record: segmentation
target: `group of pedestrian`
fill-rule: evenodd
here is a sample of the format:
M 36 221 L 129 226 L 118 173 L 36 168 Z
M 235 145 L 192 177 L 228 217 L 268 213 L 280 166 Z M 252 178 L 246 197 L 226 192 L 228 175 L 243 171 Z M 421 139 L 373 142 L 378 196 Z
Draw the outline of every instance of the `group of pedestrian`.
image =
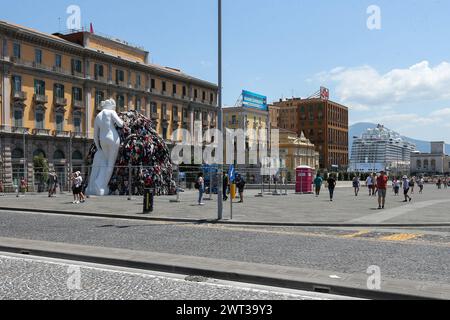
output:
M 83 185 L 83 179 L 80 171 L 74 172 L 76 173 L 71 174 L 70 179 L 72 182 L 72 187 L 73 195 L 74 199 L 73 204 L 78 204 L 83 203 L 87 200 L 84 194 Z
M 388 185 L 389 179 L 385 171 L 381 171 L 379 175 L 375 174 L 372 174 L 368 176 L 365 182 L 369 192 L 370 197 L 378 195 L 378 209 L 380 210 L 385 209 Z M 401 178 L 393 178 L 392 185 L 395 197 L 400 194 L 400 189 L 403 189 L 404 203 L 413 201 L 412 196 L 414 194 L 416 184 L 419 188 L 419 193 L 422 195 L 425 183 L 423 178 L 409 177 L 405 175 Z M 330 197 L 330 201 L 333 201 L 336 184 L 336 179 L 334 175 L 330 174 L 326 182 Z M 324 180 L 319 173 L 314 180 L 313 183 L 315 187 L 315 196 L 319 197 Z M 352 186 L 354 191 L 355 197 L 359 196 L 361 185 L 361 181 L 359 176 L 355 176 L 352 181 Z
M 332 174 L 330 174 L 327 179 L 326 181 L 326 185 L 329 192 L 330 200 L 333 203 L 335 190 L 337 183 L 336 177 Z M 319 197 L 324 180 L 319 173 L 314 180 L 313 183 L 315 187 L 315 193 L 316 197 Z
M 244 191 L 246 183 L 245 179 L 243 178 L 241 174 L 237 174 L 235 180 L 231 181 L 228 174 L 224 173 L 222 181 L 223 182 L 222 187 L 223 195 L 222 193 L 223 201 L 227 201 L 230 190 L 231 184 L 235 185 L 239 194 L 239 199 L 238 203 L 244 203 Z M 202 206 L 206 204 L 203 201 L 203 197 L 206 191 L 205 184 L 204 174 L 200 172 L 195 183 L 195 189 L 197 189 L 199 193 L 198 201 L 198 205 Z M 210 181 L 210 188 L 209 192 L 212 192 L 212 185 Z

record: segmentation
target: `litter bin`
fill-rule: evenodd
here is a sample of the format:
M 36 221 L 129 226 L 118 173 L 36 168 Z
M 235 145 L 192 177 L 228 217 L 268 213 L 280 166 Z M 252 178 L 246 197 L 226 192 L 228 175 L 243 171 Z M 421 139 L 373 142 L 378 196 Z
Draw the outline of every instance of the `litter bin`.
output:
M 154 206 L 154 189 L 149 188 L 145 188 L 144 190 L 143 213 L 146 214 L 153 212 Z

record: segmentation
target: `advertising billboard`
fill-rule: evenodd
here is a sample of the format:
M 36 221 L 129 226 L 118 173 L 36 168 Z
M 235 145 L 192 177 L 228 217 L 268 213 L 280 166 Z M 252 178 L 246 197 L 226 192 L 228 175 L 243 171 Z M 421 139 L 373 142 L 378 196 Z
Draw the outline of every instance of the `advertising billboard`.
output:
M 242 93 L 243 101 L 243 105 L 244 107 L 258 109 L 264 111 L 268 111 L 267 101 L 267 97 L 251 92 L 245 90 L 244 89 Z

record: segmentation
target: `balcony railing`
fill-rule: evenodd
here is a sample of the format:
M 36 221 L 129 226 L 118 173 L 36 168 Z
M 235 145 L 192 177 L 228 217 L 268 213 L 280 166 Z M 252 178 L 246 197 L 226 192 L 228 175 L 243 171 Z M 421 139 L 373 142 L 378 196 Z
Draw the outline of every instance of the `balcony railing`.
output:
M 163 114 L 162 116 L 162 120 L 165 121 L 169 121 L 170 117 L 168 114 Z
M 72 137 L 73 138 L 78 139 L 82 139 L 85 138 L 85 137 L 82 132 L 73 132 L 71 133 Z
M 126 85 L 124 81 L 118 81 L 117 79 L 116 84 L 117 85 L 122 87 L 126 87 Z
M 73 108 L 78 109 L 82 109 L 84 107 L 83 102 L 82 100 L 72 100 L 72 102 Z
M 67 106 L 67 100 L 66 98 L 56 97 L 55 96 L 54 101 L 55 105 L 58 106 L 63 106 L 63 107 Z
M 76 71 L 72 71 L 72 75 L 78 77 L 83 78 L 84 76 L 85 75 L 81 72 Z
M 159 118 L 159 114 L 157 113 L 152 112 L 151 115 L 152 120 L 158 120 Z
M 94 78 L 95 80 L 100 82 L 104 83 L 108 82 L 106 80 L 106 77 L 102 76 L 95 76 Z
M 11 133 L 18 134 L 25 134 L 23 133 L 27 134 L 31 131 L 30 130 L 29 128 L 21 127 L 13 127 L 15 126 L 11 127 Z
M 33 129 L 32 133 L 35 135 L 40 136 L 50 136 L 50 130 L 48 129 Z
M 39 94 L 35 94 L 34 97 L 34 101 L 37 103 L 41 103 L 45 104 L 48 103 L 48 96 Z
M 19 101 L 23 101 L 27 100 L 27 93 L 22 91 L 15 91 L 13 94 L 13 96 L 14 100 Z
M 173 118 L 172 116 L 173 123 L 174 122 L 178 123 L 179 122 L 179 118 L 178 114 L 173 114 Z
M 71 136 L 71 132 L 69 131 L 64 131 L 54 130 L 53 132 L 53 136 L 63 138 L 70 138 Z

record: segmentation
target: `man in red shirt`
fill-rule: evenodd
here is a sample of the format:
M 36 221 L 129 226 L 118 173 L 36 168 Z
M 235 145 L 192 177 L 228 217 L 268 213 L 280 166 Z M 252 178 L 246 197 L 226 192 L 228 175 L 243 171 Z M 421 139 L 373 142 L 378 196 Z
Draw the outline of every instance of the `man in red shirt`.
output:
M 388 177 L 387 177 L 385 172 L 383 171 L 382 170 L 380 175 L 377 179 L 378 199 L 379 206 L 378 209 L 380 210 L 385 208 L 385 202 L 387 193 L 387 189 Z

